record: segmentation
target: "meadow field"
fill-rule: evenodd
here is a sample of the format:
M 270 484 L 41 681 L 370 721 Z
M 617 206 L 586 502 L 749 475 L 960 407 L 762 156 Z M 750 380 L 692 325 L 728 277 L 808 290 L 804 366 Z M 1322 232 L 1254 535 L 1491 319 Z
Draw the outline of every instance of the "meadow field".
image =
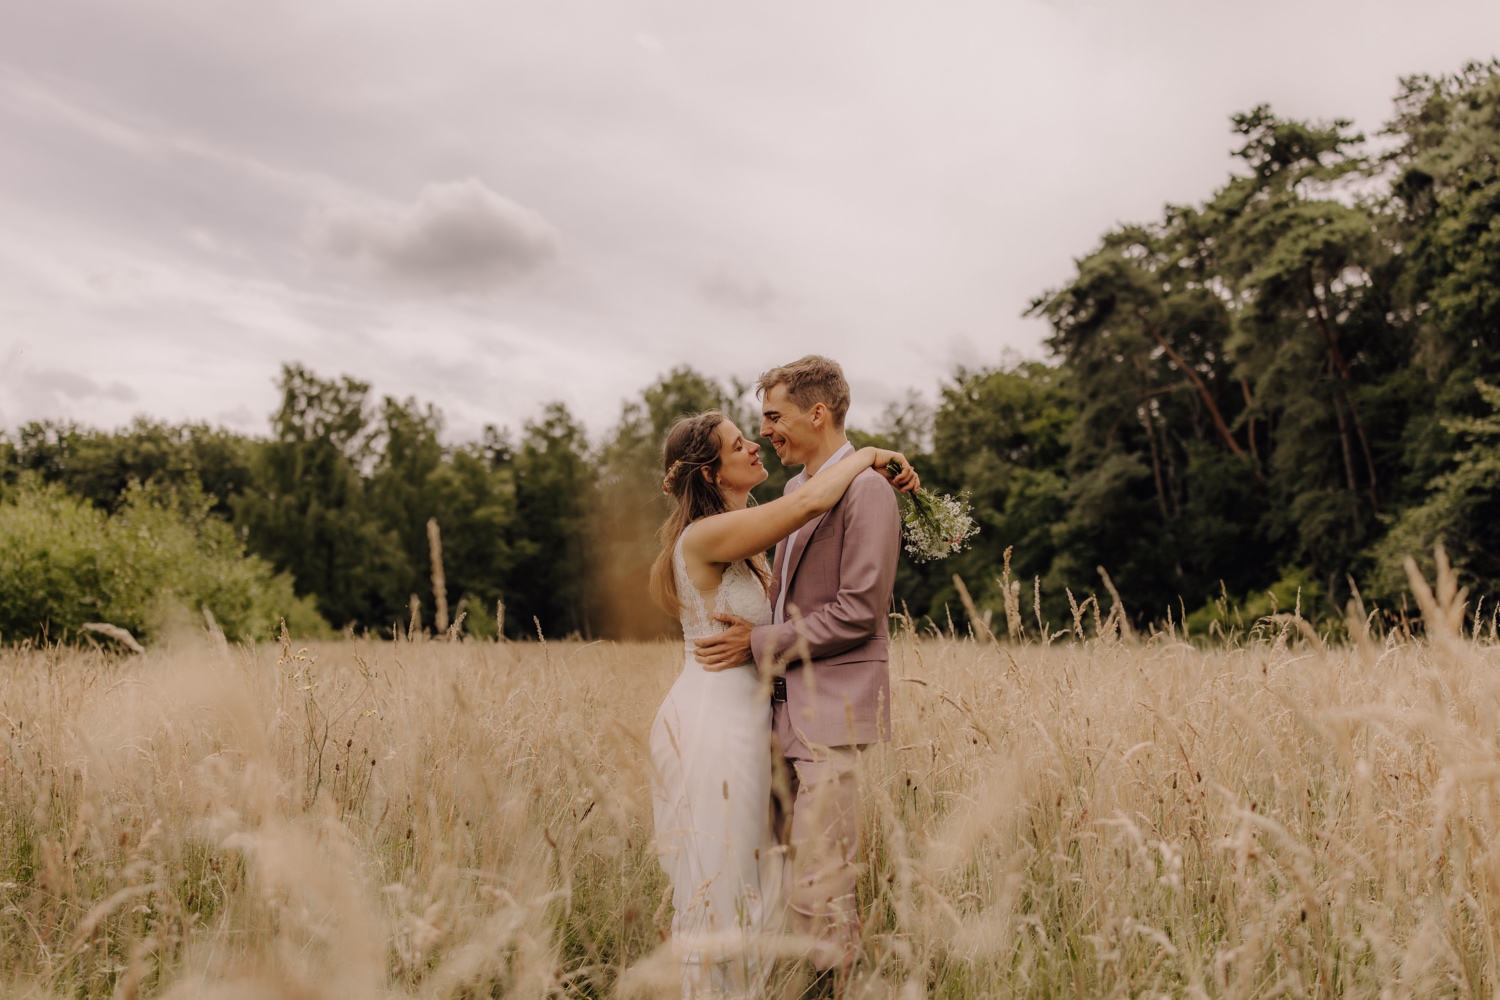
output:
M 671 916 L 652 843 L 645 737 L 655 707 L 681 664 L 679 644 L 345 639 L 308 646 L 232 647 L 211 631 L 181 634 L 138 657 L 62 648 L 0 651 L 0 963 L 6 996 L 269 998 L 675 996 L 680 987 L 665 933 Z M 1493 996 L 1500 982 L 1500 647 L 1482 609 L 1467 608 L 1450 582 L 1418 597 L 1429 625 L 1422 639 L 1397 626 L 1378 636 L 1354 620 L 1352 641 L 1331 648 L 1300 618 L 1283 615 L 1201 646 L 1174 631 L 1125 636 L 1087 610 L 1043 640 L 1035 623 L 1017 637 L 905 632 L 893 644 L 894 740 L 865 754 L 867 868 L 860 881 L 865 926 L 856 996 Z M 777 967 L 777 995 L 796 996 L 803 973 L 792 959 Z

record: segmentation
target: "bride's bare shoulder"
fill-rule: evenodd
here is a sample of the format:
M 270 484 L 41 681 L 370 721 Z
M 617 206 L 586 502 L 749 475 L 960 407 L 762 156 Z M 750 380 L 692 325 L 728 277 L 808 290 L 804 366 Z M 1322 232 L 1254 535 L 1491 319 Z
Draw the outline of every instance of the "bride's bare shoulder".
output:
M 683 565 L 683 569 L 695 587 L 702 591 L 712 591 L 717 587 L 725 569 L 723 565 L 705 559 L 699 547 L 694 545 L 692 537 L 694 529 L 708 521 L 724 515 L 712 515 L 694 521 L 687 525 L 678 540 L 677 546 Z

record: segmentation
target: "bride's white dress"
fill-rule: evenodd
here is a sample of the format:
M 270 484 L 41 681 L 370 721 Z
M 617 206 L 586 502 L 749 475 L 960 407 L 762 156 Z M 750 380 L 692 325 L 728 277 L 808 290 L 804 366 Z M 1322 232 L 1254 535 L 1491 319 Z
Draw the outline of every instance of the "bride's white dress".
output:
M 701 593 L 687 576 L 680 538 L 673 559 L 685 644 L 683 669 L 656 715 L 649 741 L 655 769 L 654 808 L 659 859 L 672 884 L 674 946 L 683 960 L 683 997 L 749 996 L 759 991 L 770 965 L 757 957 L 757 946 L 772 928 L 779 900 L 781 852 L 776 850 L 771 828 L 771 708 L 753 664 L 714 672 L 703 669 L 694 658 L 693 641 L 725 629 L 711 615 L 726 611 L 758 625 L 770 623 L 773 612 L 763 588 L 749 567 L 740 562 L 727 567 L 717 593 Z

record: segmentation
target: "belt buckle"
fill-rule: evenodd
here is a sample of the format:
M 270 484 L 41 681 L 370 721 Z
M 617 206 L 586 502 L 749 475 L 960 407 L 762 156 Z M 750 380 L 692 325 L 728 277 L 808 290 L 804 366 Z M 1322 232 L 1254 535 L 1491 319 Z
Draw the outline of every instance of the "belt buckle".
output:
M 784 676 L 777 676 L 772 679 L 772 685 L 771 700 L 774 702 L 783 702 L 787 701 L 787 694 L 786 681 Z

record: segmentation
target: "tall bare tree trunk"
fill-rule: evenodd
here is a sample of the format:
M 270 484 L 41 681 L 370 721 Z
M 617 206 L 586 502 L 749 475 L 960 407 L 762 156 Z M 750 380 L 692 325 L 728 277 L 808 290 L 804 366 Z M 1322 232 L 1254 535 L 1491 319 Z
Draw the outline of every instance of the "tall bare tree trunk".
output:
M 1359 529 L 1360 515 L 1357 483 L 1348 424 L 1339 392 L 1335 390 L 1333 403 L 1338 425 L 1341 448 L 1351 506 L 1351 516 L 1355 530 Z
M 1239 379 L 1247 409 L 1247 432 L 1248 442 L 1252 456 L 1259 466 L 1259 458 L 1256 437 L 1256 420 L 1253 414 L 1253 400 L 1250 388 L 1246 379 L 1242 375 Z
M 1220 437 L 1237 457 L 1248 462 L 1250 459 L 1232 436 L 1222 415 L 1206 385 L 1198 374 L 1164 338 L 1142 309 L 1139 314 L 1148 331 L 1156 342 L 1194 385 L 1208 410 Z M 1261 481 L 1262 477 L 1258 464 L 1252 462 L 1252 469 L 1256 479 Z
M 1138 409 L 1148 433 L 1154 478 L 1159 506 L 1165 522 L 1171 523 L 1172 518 L 1168 505 L 1162 472 L 1154 424 L 1150 414 L 1150 405 L 1148 401 L 1142 404 Z
M 1341 382 L 1339 394 L 1348 406 L 1356 434 L 1359 438 L 1368 475 L 1370 500 L 1375 513 L 1379 513 L 1377 475 L 1372 453 L 1359 414 L 1357 405 L 1350 391 L 1353 385 L 1352 374 L 1343 355 L 1317 292 L 1311 266 L 1306 269 L 1306 282 L 1311 305 L 1327 347 L 1330 369 Z M 1339 417 L 1342 428 L 1344 418 L 1340 413 Z M 1352 485 L 1351 490 L 1358 488 Z
M 1339 432 L 1342 454 L 1346 472 L 1347 488 L 1353 494 L 1358 491 L 1358 487 L 1350 440 L 1348 423 L 1341 400 L 1340 394 L 1335 390 L 1333 401 Z

